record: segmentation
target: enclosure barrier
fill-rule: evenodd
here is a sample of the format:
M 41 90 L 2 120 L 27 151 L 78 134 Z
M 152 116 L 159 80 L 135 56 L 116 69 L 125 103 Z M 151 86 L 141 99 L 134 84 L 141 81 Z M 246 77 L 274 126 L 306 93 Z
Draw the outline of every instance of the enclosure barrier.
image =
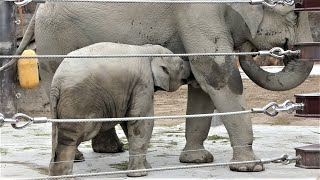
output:
M 190 118 L 208 117 L 217 116 L 222 116 L 239 114 L 256 113 L 262 113 L 271 116 L 276 116 L 280 112 L 284 112 L 291 113 L 296 110 L 300 110 L 303 109 L 304 105 L 303 103 L 295 103 L 289 100 L 288 100 L 283 103 L 279 104 L 272 102 L 268 104 L 262 108 L 253 108 L 250 110 L 246 110 L 242 111 L 221 113 L 203 114 L 190 115 L 170 116 L 143 117 L 114 118 L 90 119 L 48 119 L 44 117 L 40 118 L 33 118 L 24 114 L 20 113 L 15 114 L 12 118 L 5 118 L 3 114 L 0 113 L 0 127 L 5 123 L 11 124 L 15 129 L 21 129 L 33 123 L 42 123 L 53 122 L 58 123 L 65 122 L 63 123 L 72 122 L 95 122 L 118 121 L 131 121 L 144 120 L 167 119 Z M 130 173 L 145 172 L 150 172 L 171 170 L 186 169 L 223 166 L 235 165 L 257 163 L 263 164 L 272 163 L 282 163 L 286 165 L 291 163 L 301 161 L 301 156 L 291 157 L 287 155 L 281 155 L 283 156 L 272 158 L 268 158 L 257 160 L 247 161 L 243 161 L 224 163 L 214 163 L 197 165 L 177 166 L 145 169 L 118 171 L 104 172 L 84 174 L 63 175 L 59 176 L 51 176 L 30 178 L 24 179 L 27 180 L 57 179 L 64 178 L 91 177 L 113 175 Z M 20 119 L 26 120 L 28 122 L 21 126 L 17 126 L 17 123 L 20 122 Z M 137 155 L 128 155 L 131 156 L 144 156 L 147 154 L 139 154 Z M 71 161 L 63 161 L 61 162 L 52 162 L 55 163 L 65 163 Z M 200 151 L 204 149 L 199 149 L 197 150 L 190 150 L 193 151 Z M 251 146 L 250 144 L 245 146 Z
M 182 115 L 170 116 L 165 116 L 143 117 L 135 117 L 113 118 L 107 118 L 85 119 L 49 119 L 45 117 L 37 117 L 33 118 L 25 114 L 21 113 L 17 113 L 11 118 L 5 118 L 3 114 L 0 113 L 0 128 L 4 123 L 11 124 L 13 128 L 18 129 L 22 129 L 32 124 L 45 123 L 51 122 L 52 123 L 68 123 L 91 122 L 112 122 L 129 121 L 152 120 L 170 119 L 193 118 L 198 118 L 207 117 L 220 116 L 235 115 L 253 113 L 261 113 L 265 114 L 269 116 L 275 116 L 279 114 L 279 112 L 284 112 L 291 113 L 296 110 L 300 110 L 303 109 L 304 105 L 303 103 L 295 103 L 289 100 L 288 100 L 283 103 L 279 104 L 272 102 L 268 104 L 262 108 L 253 108 L 250 110 L 231 112 L 218 113 L 204 114 Z M 16 125 L 22 121 L 26 123 L 18 127 L 18 125 Z
M 285 165 L 287 165 L 296 161 L 298 161 L 302 158 L 299 156 L 293 157 L 286 155 L 281 155 L 283 156 L 272 158 L 267 158 L 258 160 L 246 161 L 233 162 L 225 163 L 216 163 L 206 164 L 196 165 L 176 166 L 171 167 L 155 168 L 148 169 L 130 170 L 121 171 L 105 172 L 96 173 L 84 174 L 65 175 L 57 176 L 49 176 L 45 177 L 27 178 L 22 180 L 36 180 L 55 179 L 68 178 L 87 177 L 104 176 L 109 175 L 113 175 L 131 173 L 143 172 L 147 172 L 164 171 L 168 170 L 189 169 L 211 167 L 225 166 L 234 165 L 247 164 L 256 163 L 264 164 L 273 163 L 281 163 Z
M 42 117 L 37 117 L 33 118 L 27 115 L 20 113 L 15 114 L 12 118 L 5 118 L 3 114 L 0 113 L 0 127 L 6 123 L 11 124 L 16 129 L 22 129 L 34 123 L 40 123 L 55 122 L 59 123 L 66 122 L 95 122 L 118 121 L 131 121 L 144 120 L 167 119 L 190 118 L 194 118 L 218 116 L 253 113 L 263 113 L 270 116 L 275 116 L 280 112 L 284 111 L 291 113 L 295 110 L 301 110 L 305 105 L 301 103 L 294 103 L 290 101 L 286 101 L 282 104 L 278 104 L 274 102 L 270 103 L 262 108 L 254 108 L 250 110 L 223 113 L 201 114 L 192 115 L 170 116 L 144 117 L 114 118 L 92 119 L 49 119 Z M 188 56 L 225 56 L 238 55 L 242 56 L 249 55 L 269 55 L 278 58 L 282 58 L 286 55 L 299 55 L 301 51 L 285 51 L 279 47 L 271 49 L 270 51 L 249 52 L 231 53 L 205 53 L 183 54 L 150 54 L 116 55 L 94 56 L 74 56 L 52 55 L 30 56 L 0 56 L 0 59 L 14 59 L 7 64 L 1 67 L 0 66 L 0 71 L 11 65 L 13 65 L 17 58 L 119 58 L 142 57 L 170 57 L 181 56 L 179 57 Z M 15 2 L 19 6 L 23 6 L 31 2 L 36 2 L 40 3 L 45 2 L 75 2 L 108 3 L 150 3 L 187 4 L 203 4 L 226 3 L 247 3 L 254 5 L 262 4 L 270 7 L 274 7 L 278 4 L 287 5 L 293 5 L 295 0 L 274 0 L 270 1 L 266 0 L 203 0 L 195 1 L 191 0 L 189 1 L 183 0 L 179 1 L 173 0 L 157 0 L 159 1 L 151 0 L 24 0 L 20 2 L 17 0 L 0 0 L 5 1 Z M 223 163 L 196 165 L 156 168 L 110 172 L 106 172 L 86 174 L 81 174 L 58 176 L 31 178 L 28 179 L 57 179 L 64 178 L 87 177 L 122 174 L 137 172 L 147 172 L 182 169 L 209 167 L 223 166 L 244 164 L 257 163 L 265 164 L 270 163 L 277 163 L 281 162 L 284 164 L 289 164 L 295 161 L 299 161 L 300 157 L 291 157 L 287 155 L 283 155 L 279 157 L 258 160 Z M 22 121 L 27 121 L 24 125 L 20 126 L 16 125 Z
M 271 7 L 273 7 L 279 4 L 284 5 L 290 5 L 290 6 L 294 5 L 295 1 L 293 0 L 274 0 L 270 1 L 266 0 L 24 0 L 20 2 L 18 1 L 20 0 L 3 0 L 13 2 L 18 6 L 22 6 L 26 5 L 31 2 L 41 3 L 48 2 L 81 2 L 102 3 L 151 3 L 160 4 L 164 3 L 169 4 L 211 4 L 232 3 L 248 3 L 252 5 L 257 5 L 262 4 Z
M 174 54 L 134 54 L 102 55 L 83 55 L 79 56 L 63 55 L 39 55 L 33 56 L 11 55 L 0 55 L 0 59 L 13 59 L 10 61 L 1 67 L 0 66 L 0 71 L 2 71 L 6 69 L 15 63 L 18 59 L 22 58 L 26 59 L 35 58 L 44 58 L 42 59 L 51 58 L 126 58 L 147 57 L 182 57 L 203 56 L 245 56 L 249 55 L 254 56 L 258 55 L 261 56 L 271 56 L 275 58 L 283 59 L 286 56 L 297 56 L 300 54 L 300 50 L 283 50 L 283 49 L 279 47 L 275 47 L 269 50 L 263 50 L 256 52 L 242 52 L 220 53 L 196 53 Z
M 288 56 L 296 56 L 300 54 L 300 50 L 283 50 L 283 49 L 279 47 L 275 47 L 270 50 L 263 50 L 255 52 L 235 52 L 227 53 L 229 52 L 223 53 L 195 53 L 173 54 L 130 54 L 98 55 L 45 55 L 24 56 L 18 55 L 0 55 L 0 59 L 5 59 L 12 58 L 10 59 L 29 58 L 126 58 L 147 57 L 182 57 L 203 56 L 245 56 L 250 55 L 254 56 L 258 55 L 263 56 L 271 56 L 277 58 L 283 58 L 287 55 Z

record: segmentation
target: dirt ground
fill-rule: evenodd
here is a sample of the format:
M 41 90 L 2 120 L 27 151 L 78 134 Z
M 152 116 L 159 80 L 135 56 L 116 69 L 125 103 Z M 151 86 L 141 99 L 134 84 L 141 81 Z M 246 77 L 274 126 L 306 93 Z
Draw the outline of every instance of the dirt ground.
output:
M 302 84 L 296 88 L 288 91 L 280 92 L 269 91 L 262 88 L 258 86 L 248 79 L 243 79 L 244 88 L 244 92 L 246 97 L 247 103 L 247 108 L 260 108 L 266 105 L 271 102 L 283 103 L 286 100 L 291 100 L 295 102 L 295 94 L 320 92 L 320 76 L 311 76 Z M 185 114 L 186 110 L 187 94 L 187 86 L 183 86 L 177 91 L 172 93 L 162 92 L 156 92 L 155 99 L 155 115 L 176 115 Z M 320 121 L 316 118 L 309 118 L 295 117 L 294 114 L 281 113 L 275 117 L 270 117 L 265 115 L 259 114 L 254 114 L 252 120 L 254 124 L 284 125 L 309 126 L 320 126 Z M 179 119 L 175 120 L 171 119 L 167 120 L 156 121 L 156 125 L 161 126 L 174 126 L 182 123 L 186 120 Z

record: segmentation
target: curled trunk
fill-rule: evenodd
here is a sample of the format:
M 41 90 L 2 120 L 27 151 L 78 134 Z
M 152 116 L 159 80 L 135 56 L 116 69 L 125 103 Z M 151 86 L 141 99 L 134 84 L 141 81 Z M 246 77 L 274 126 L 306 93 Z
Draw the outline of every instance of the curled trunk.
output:
M 240 59 L 240 64 L 243 70 L 250 79 L 259 86 L 268 90 L 277 91 L 283 91 L 291 89 L 296 87 L 303 83 L 310 73 L 313 66 L 313 62 L 309 62 L 301 61 L 298 59 L 290 59 L 287 64 L 280 72 L 274 73 L 268 72 L 264 70 L 256 64 L 251 56 L 241 56 Z M 248 45 L 245 51 L 250 51 Z
M 279 72 L 275 73 L 271 73 L 264 70 L 256 64 L 253 60 L 252 56 L 241 56 L 240 59 L 240 64 L 243 70 L 250 79 L 258 85 L 268 90 L 277 91 L 283 91 L 291 89 L 296 87 L 303 83 L 310 73 L 313 67 L 313 62 L 302 61 L 297 57 L 289 59 L 289 58 L 284 60 L 286 66 Z M 299 13 L 299 26 L 295 28 L 296 36 L 293 41 L 290 42 L 291 45 L 297 42 L 312 42 L 312 38 L 308 18 L 308 13 Z M 241 51 L 245 51 L 247 52 L 253 49 L 252 43 L 247 42 L 242 46 Z

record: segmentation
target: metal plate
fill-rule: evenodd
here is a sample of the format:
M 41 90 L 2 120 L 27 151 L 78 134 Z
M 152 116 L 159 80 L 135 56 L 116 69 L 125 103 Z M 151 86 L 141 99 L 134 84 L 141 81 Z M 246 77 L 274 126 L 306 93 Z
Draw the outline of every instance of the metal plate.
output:
M 295 116 L 302 117 L 311 117 L 320 118 L 320 92 L 316 93 L 302 94 L 298 94 L 294 95 L 296 98 L 296 102 L 299 103 L 303 103 L 304 105 L 304 106 L 303 110 L 297 110 Z
M 295 49 L 299 49 L 300 50 L 300 54 L 299 58 L 300 60 L 315 61 L 320 61 L 320 42 L 303 42 L 295 44 Z
M 320 169 L 320 144 L 314 144 L 312 145 L 311 145 L 295 148 L 297 157 L 298 156 L 302 156 L 300 160 L 296 162 L 296 166 L 298 167 L 310 169 Z
M 320 1 L 318 0 L 295 0 L 295 11 L 320 11 Z

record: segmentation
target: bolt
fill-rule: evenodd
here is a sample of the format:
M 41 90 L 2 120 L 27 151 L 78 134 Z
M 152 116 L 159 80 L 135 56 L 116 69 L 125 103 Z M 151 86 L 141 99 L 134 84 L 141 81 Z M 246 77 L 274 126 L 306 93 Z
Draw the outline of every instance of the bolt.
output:
M 21 98 L 21 94 L 20 93 L 16 93 L 16 95 L 15 95 L 17 99 Z

